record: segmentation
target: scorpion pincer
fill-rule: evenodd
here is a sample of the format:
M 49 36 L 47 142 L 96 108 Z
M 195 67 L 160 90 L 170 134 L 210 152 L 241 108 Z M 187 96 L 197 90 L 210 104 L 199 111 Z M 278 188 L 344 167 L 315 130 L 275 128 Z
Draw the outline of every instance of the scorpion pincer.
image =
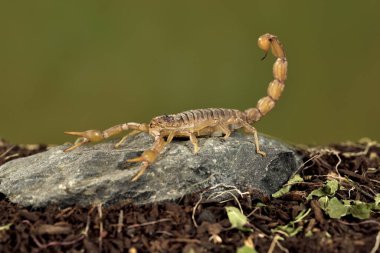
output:
M 154 137 L 154 142 L 151 148 L 143 152 L 141 156 L 128 160 L 128 162 L 142 162 L 139 171 L 133 176 L 132 181 L 136 180 L 143 175 L 147 168 L 155 161 L 166 145 L 170 143 L 174 137 L 188 137 L 193 145 L 194 153 L 198 153 L 199 149 L 197 137 L 204 136 L 210 136 L 216 134 L 224 134 L 224 138 L 227 139 L 233 131 L 242 128 L 248 133 L 252 134 L 256 147 L 256 152 L 264 157 L 266 153 L 260 150 L 257 132 L 257 130 L 251 125 L 272 110 L 282 93 L 285 86 L 285 81 L 287 78 L 287 61 L 284 49 L 281 43 L 275 35 L 266 34 L 259 37 L 258 42 L 258 46 L 265 52 L 264 59 L 270 49 L 275 57 L 277 58 L 273 66 L 273 73 L 274 79 L 269 84 L 267 91 L 267 95 L 258 101 L 256 107 L 246 109 L 245 111 L 240 111 L 235 109 L 213 108 L 191 110 L 176 114 L 158 116 L 152 119 L 149 124 L 129 122 L 117 125 L 103 131 L 97 130 L 90 130 L 82 132 L 64 132 L 68 134 L 82 137 L 73 145 L 64 151 L 71 151 L 88 142 L 97 142 L 118 134 L 124 131 L 132 130 L 115 145 L 117 149 L 129 136 L 134 135 L 140 132 L 146 132 Z

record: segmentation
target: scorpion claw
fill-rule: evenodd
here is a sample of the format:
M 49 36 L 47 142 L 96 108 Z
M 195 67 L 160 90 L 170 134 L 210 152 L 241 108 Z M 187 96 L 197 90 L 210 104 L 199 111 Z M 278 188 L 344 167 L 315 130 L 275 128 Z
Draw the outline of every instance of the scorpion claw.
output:
M 157 156 L 157 152 L 156 152 L 152 150 L 145 150 L 142 155 L 139 157 L 134 158 L 126 160 L 129 162 L 146 162 L 150 164 L 154 162 L 156 160 Z
M 149 165 L 148 163 L 144 163 L 140 168 L 138 172 L 132 177 L 131 181 L 133 182 L 139 179 L 145 172 Z
M 143 152 L 143 154 L 139 157 L 138 157 L 126 160 L 129 162 L 142 162 L 142 164 L 139 171 L 133 176 L 131 180 L 132 182 L 137 180 L 139 178 L 144 174 L 146 170 L 149 166 L 151 164 L 156 160 L 158 154 L 156 151 L 152 150 L 147 150 Z
M 86 130 L 88 131 L 80 132 L 64 132 L 65 134 L 77 136 L 82 137 L 86 139 L 90 142 L 96 142 L 104 139 L 106 137 L 104 137 L 102 132 L 98 130 Z
M 130 159 L 128 159 L 127 162 L 141 162 L 145 161 L 144 157 L 140 156 L 141 157 L 137 157 Z
M 80 138 L 76 141 L 74 145 L 64 150 L 64 152 L 67 152 L 73 150 L 82 145 L 89 142 L 96 142 L 101 140 L 105 138 L 104 137 L 101 131 L 97 130 L 87 130 L 89 131 L 79 132 L 63 132 L 66 134 L 70 135 L 79 136 Z
M 75 149 L 80 146 L 88 142 L 89 142 L 89 140 L 85 138 L 83 138 L 83 140 L 79 142 L 76 142 L 75 144 L 68 148 L 64 150 L 64 152 L 68 152 Z

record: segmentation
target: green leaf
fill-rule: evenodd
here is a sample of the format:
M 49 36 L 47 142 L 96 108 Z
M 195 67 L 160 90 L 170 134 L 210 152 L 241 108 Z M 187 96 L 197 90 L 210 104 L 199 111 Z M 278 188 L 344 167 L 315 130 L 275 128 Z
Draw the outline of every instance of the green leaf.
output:
M 280 231 L 285 232 L 288 236 L 292 237 L 296 235 L 303 230 L 303 227 L 301 226 L 295 227 L 294 224 L 292 224 L 288 223 L 290 224 L 279 226 L 278 226 L 274 229 L 272 229 L 272 232 L 278 232 Z
M 224 208 L 226 209 L 228 218 L 232 226 L 232 228 L 236 228 L 242 231 L 252 231 L 252 229 L 244 227 L 245 225 L 249 224 L 248 219 L 238 208 L 232 206 L 228 206 Z
M 236 252 L 237 253 L 257 253 L 257 252 L 254 247 L 254 244 L 251 237 L 248 237 L 248 238 L 244 240 L 244 246 L 238 248 Z
M 348 199 L 343 199 L 342 201 L 345 206 L 351 206 L 351 204 L 352 200 Z
M 376 208 L 375 203 L 367 203 L 359 201 L 345 200 L 340 201 L 335 197 L 330 199 L 326 196 L 319 198 L 320 207 L 331 217 L 336 219 L 351 214 L 353 217 L 361 219 L 368 219 L 372 210 Z
M 286 185 L 276 192 L 272 194 L 273 199 L 274 198 L 278 198 L 289 192 L 292 186 L 293 185 L 299 182 L 303 182 L 303 178 L 298 174 L 296 174 L 290 179 L 289 180 L 286 184 Z
M 298 182 L 302 182 L 304 181 L 302 177 L 298 174 L 296 174 L 291 178 L 289 179 L 288 184 L 288 185 L 292 185 L 298 183 Z
M 366 203 L 359 201 L 355 201 L 354 204 L 349 207 L 349 212 L 353 217 L 361 219 L 368 219 L 370 216 L 371 210 L 373 206 L 373 204 Z
M 308 195 L 306 199 L 309 200 L 311 200 L 313 196 L 320 197 L 324 196 L 326 195 L 324 191 L 323 192 L 323 188 L 319 188 L 315 190 L 314 190 Z
M 307 210 L 303 210 L 296 216 L 294 221 L 292 222 L 297 223 L 301 221 L 310 213 L 311 209 L 310 208 Z
M 259 202 L 254 206 L 257 207 L 266 207 L 267 205 L 261 202 Z
M 379 202 L 380 204 L 380 195 L 378 192 L 375 196 L 374 201 L 375 199 L 375 206 L 376 208 L 380 207 Z
M 335 179 L 331 179 L 333 180 L 327 180 L 325 188 L 325 191 L 330 195 L 334 195 L 339 188 L 339 184 L 337 180 Z
M 305 237 L 310 237 L 314 234 L 313 233 L 310 229 L 305 235 Z
M 311 198 L 314 196 L 318 197 L 329 196 L 333 196 L 339 188 L 339 184 L 337 180 L 333 179 L 331 180 L 327 180 L 322 188 L 317 188 L 319 189 L 314 190 L 308 195 L 307 200 L 313 199 Z
M 325 211 L 326 211 L 327 206 L 329 199 L 327 196 L 324 196 L 320 198 L 319 197 L 319 201 L 318 199 L 321 209 Z
M 253 248 L 246 245 L 243 246 L 238 248 L 236 252 L 237 253 L 257 253 L 257 251 Z
M 325 210 L 330 217 L 336 219 L 338 219 L 346 215 L 347 215 L 349 207 L 345 205 L 341 202 L 335 197 L 329 199 L 327 203 L 326 210 Z
M 310 213 L 311 209 L 306 210 L 302 210 L 297 216 L 294 221 L 289 222 L 287 225 L 285 225 L 277 226 L 276 228 L 272 229 L 272 232 L 278 232 L 280 231 L 285 233 L 289 236 L 291 237 L 296 235 L 301 231 L 303 230 L 303 227 L 301 226 L 296 227 L 295 224 L 302 221 L 306 216 Z

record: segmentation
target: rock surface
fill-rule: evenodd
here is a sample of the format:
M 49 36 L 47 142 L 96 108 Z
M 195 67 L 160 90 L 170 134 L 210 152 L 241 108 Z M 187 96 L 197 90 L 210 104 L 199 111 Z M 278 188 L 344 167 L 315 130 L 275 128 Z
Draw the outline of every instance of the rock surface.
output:
M 207 191 L 208 195 L 221 191 L 221 187 L 236 195 L 239 189 L 241 192 L 254 188 L 268 194 L 274 193 L 285 183 L 298 166 L 298 160 L 291 148 L 276 140 L 260 135 L 261 149 L 267 153 L 266 157 L 256 154 L 252 136 L 236 133 L 226 140 L 219 137 L 199 138 L 200 150 L 198 154 L 192 154 L 193 146 L 188 140 L 176 140 L 167 146 L 158 159 L 139 180 L 131 183 L 130 178 L 138 171 L 138 164 L 127 163 L 126 160 L 138 156 L 152 144 L 153 140 L 149 135 L 142 133 L 129 139 L 121 148 L 117 149 L 113 147 L 115 140 L 101 143 L 85 145 L 71 152 L 62 152 L 68 145 L 54 147 L 45 152 L 11 161 L 0 167 L 0 192 L 4 194 L 13 202 L 26 206 L 40 207 L 55 204 L 63 207 L 74 204 L 87 205 L 98 203 L 112 203 L 123 200 L 130 199 L 138 204 L 179 198 L 188 193 Z M 223 199 L 232 197 L 228 194 L 217 194 Z

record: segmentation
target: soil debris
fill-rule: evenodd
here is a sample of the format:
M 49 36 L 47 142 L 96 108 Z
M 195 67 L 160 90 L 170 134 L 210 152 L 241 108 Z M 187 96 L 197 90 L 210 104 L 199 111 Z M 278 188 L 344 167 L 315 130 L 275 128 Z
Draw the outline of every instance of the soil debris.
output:
M 36 209 L 28 209 L 9 202 L 4 195 L 0 196 L 0 252 L 77 252 L 81 251 L 90 252 L 233 252 L 248 250 L 243 252 L 352 252 L 379 252 L 380 236 L 380 221 L 379 208 L 380 178 L 379 166 L 380 144 L 370 140 L 362 140 L 356 143 L 337 144 L 319 148 L 308 148 L 299 150 L 304 162 L 297 172 L 302 179 L 294 181 L 286 192 L 277 197 L 257 195 L 254 190 L 228 202 L 214 203 L 203 203 L 199 201 L 200 194 L 188 195 L 178 200 L 136 206 L 129 202 L 124 202 L 108 206 L 73 206 L 62 209 L 55 206 Z M 12 159 L 29 155 L 47 149 L 44 145 L 36 146 L 32 149 L 9 144 L 3 141 L 0 144 L 0 165 Z M 225 208 L 230 207 L 244 217 L 244 227 L 232 226 Z M 351 210 L 338 218 L 331 218 L 328 211 L 335 206 L 323 206 L 330 201 Z

